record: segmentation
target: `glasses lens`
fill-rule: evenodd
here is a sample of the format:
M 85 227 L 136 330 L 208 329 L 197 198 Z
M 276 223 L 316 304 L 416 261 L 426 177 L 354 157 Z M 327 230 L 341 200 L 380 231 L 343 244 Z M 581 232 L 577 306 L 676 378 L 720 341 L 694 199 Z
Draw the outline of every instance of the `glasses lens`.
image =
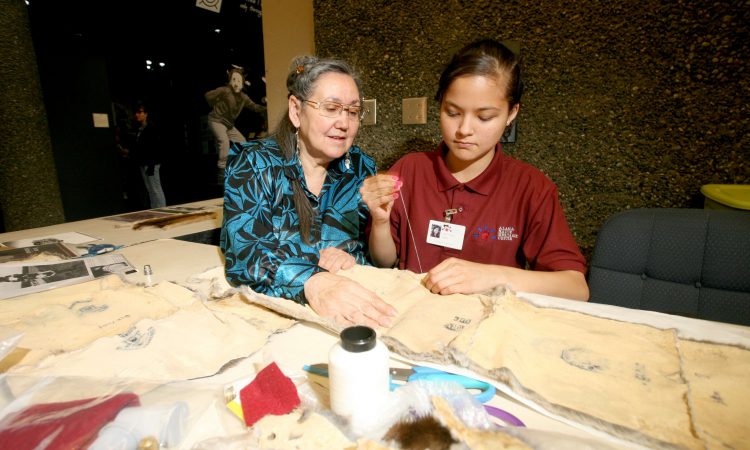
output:
M 329 117 L 337 117 L 340 113 L 342 109 L 343 105 L 333 102 L 320 102 L 319 110 L 324 116 Z
M 349 117 L 352 119 L 360 119 L 363 117 L 362 115 L 364 111 L 362 107 L 360 106 L 350 106 L 346 109 L 348 109 Z
M 351 119 L 361 119 L 366 115 L 366 111 L 361 105 L 345 105 L 335 102 L 317 102 L 308 101 L 308 102 L 316 105 L 321 115 L 332 118 L 338 118 L 343 108 L 347 111 L 347 116 Z

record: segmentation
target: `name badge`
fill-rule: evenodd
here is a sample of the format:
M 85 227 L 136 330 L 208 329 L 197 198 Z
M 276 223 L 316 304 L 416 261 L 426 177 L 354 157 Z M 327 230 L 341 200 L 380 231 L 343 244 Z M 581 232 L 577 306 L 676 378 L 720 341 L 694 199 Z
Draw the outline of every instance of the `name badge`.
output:
M 465 226 L 434 220 L 430 220 L 426 239 L 427 243 L 459 250 L 462 249 L 466 227 Z

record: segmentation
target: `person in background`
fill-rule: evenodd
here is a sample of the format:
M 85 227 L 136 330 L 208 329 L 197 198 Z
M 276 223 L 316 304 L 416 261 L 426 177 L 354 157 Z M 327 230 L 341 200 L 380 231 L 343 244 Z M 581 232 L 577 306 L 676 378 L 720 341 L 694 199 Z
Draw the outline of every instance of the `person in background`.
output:
M 138 102 L 134 110 L 134 117 L 135 125 L 129 134 L 128 139 L 123 142 L 121 152 L 138 166 L 142 180 L 148 193 L 150 208 L 166 207 L 166 201 L 160 178 L 160 171 L 162 160 L 162 146 L 158 129 L 148 121 L 149 113 L 147 106 L 144 102 Z
M 122 196 L 127 211 L 136 211 L 150 208 L 150 201 L 148 197 L 148 193 L 143 182 L 139 167 L 132 159 L 128 147 L 133 147 L 135 125 L 134 116 L 131 109 L 120 103 L 115 102 L 115 147 L 117 151 L 119 171 L 122 191 Z
M 434 152 L 408 154 L 395 163 L 388 173 L 368 178 L 360 191 L 370 210 L 372 223 L 369 239 L 372 260 L 380 267 L 397 267 L 424 274 L 423 283 L 431 292 L 443 294 L 487 292 L 502 284 L 513 289 L 585 301 L 590 296 L 585 278 L 586 263 L 568 227 L 555 184 L 536 168 L 503 154 L 499 141 L 519 112 L 522 89 L 520 62 L 515 54 L 499 42 L 492 40 L 480 40 L 466 46 L 455 55 L 440 76 L 436 99 L 439 103 L 442 141 Z M 431 225 L 442 225 L 442 232 L 439 240 L 427 234 Z
M 224 211 L 220 245 L 226 259 L 225 274 L 231 285 L 246 285 L 259 293 L 290 299 L 309 306 L 320 315 L 344 324 L 361 324 L 375 327 L 388 325 L 397 312 L 392 306 L 358 283 L 335 273 L 356 264 L 368 264 L 365 231 L 368 215 L 358 191 L 365 178 L 376 173 L 374 160 L 353 144 L 363 113 L 361 83 L 351 67 L 342 60 L 303 56 L 295 59 L 287 79 L 288 109 L 274 132 L 268 138 L 231 145 L 227 160 L 224 193 Z
M 245 83 L 244 71 L 238 67 L 234 67 L 228 71 L 228 84 L 207 92 L 205 97 L 212 110 L 208 116 L 208 125 L 215 139 L 218 156 L 217 166 L 219 170 L 219 180 L 223 180 L 223 175 L 229 150 L 230 141 L 242 143 L 246 141 L 245 137 L 235 126 L 235 121 L 245 107 L 259 114 L 265 113 L 266 108 L 253 102 L 242 90 Z

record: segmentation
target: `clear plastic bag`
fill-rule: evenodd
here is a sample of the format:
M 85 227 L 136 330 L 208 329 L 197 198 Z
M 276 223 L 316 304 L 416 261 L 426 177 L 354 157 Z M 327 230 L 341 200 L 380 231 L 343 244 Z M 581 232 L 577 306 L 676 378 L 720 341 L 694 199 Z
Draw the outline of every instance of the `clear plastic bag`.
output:
M 407 383 L 393 392 L 392 409 L 389 415 L 396 417 L 401 421 L 406 421 L 430 415 L 433 409 L 431 398 L 436 396 L 446 399 L 456 415 L 467 427 L 481 429 L 491 429 L 495 426 L 493 421 L 480 402 L 466 389 L 458 383 L 453 381 L 418 380 Z
M 13 351 L 22 337 L 23 333 L 11 328 L 5 327 L 0 327 L 0 362 Z
M 85 377 L 39 377 L 10 375 L 2 378 L 10 400 L 0 411 L 0 442 L 17 442 L 8 438 L 20 438 L 33 448 L 42 449 L 63 446 L 74 448 L 87 448 L 101 438 L 97 448 L 118 449 L 135 449 L 147 439 L 151 439 L 162 448 L 190 448 L 196 443 L 211 437 L 229 435 L 246 431 L 225 407 L 221 386 L 186 382 L 161 383 L 138 380 Z M 77 446 L 66 444 L 83 443 Z

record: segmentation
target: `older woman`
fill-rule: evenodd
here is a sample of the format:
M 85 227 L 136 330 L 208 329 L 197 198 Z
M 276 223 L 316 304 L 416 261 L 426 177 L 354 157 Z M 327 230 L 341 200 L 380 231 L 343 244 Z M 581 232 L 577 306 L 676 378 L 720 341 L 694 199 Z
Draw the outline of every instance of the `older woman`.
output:
M 305 56 L 295 59 L 287 79 L 288 109 L 274 133 L 267 139 L 233 145 L 227 161 L 221 246 L 226 258 L 226 278 L 234 285 L 245 284 L 257 292 L 307 303 L 320 315 L 332 318 L 342 324 L 363 324 L 371 326 L 387 326 L 396 312 L 394 308 L 356 282 L 335 274 L 337 270 L 368 263 L 365 230 L 368 213 L 358 191 L 365 178 L 376 173 L 374 161 L 353 144 L 363 113 L 360 81 L 348 64 L 339 60 Z

